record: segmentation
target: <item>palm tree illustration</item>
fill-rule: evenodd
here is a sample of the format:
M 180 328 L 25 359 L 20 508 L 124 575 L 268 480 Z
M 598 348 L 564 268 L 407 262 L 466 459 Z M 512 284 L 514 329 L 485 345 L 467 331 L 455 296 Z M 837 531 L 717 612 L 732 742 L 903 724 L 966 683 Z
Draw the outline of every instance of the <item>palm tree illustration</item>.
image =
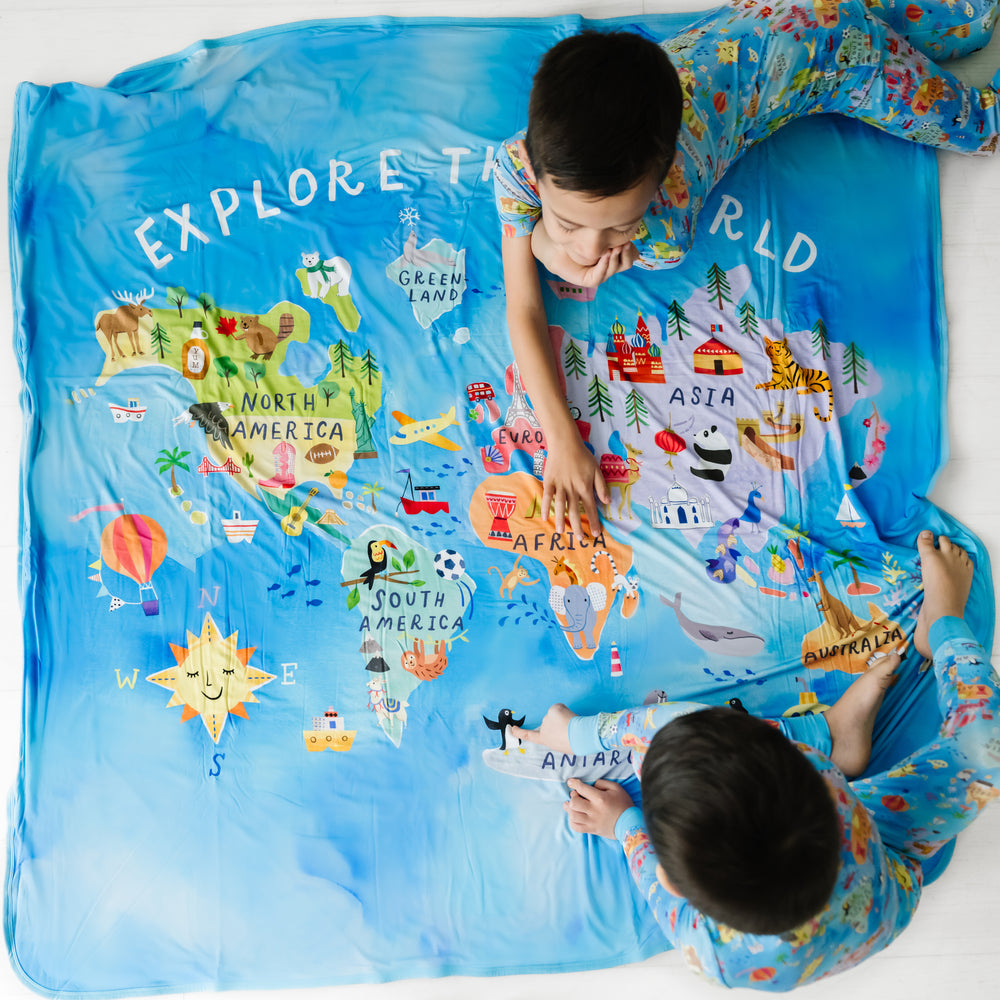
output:
M 371 500 L 372 511 L 377 512 L 377 508 L 375 502 L 375 497 L 385 489 L 376 482 L 364 484 L 362 488 L 362 495 L 370 496 Z
M 828 554 L 837 558 L 832 565 L 832 569 L 836 569 L 841 566 L 846 565 L 850 567 L 853 577 L 853 583 L 846 588 L 846 593 L 852 596 L 868 595 L 880 593 L 881 588 L 874 584 L 860 582 L 857 569 L 862 568 L 867 564 L 858 556 L 854 555 L 849 549 L 842 552 L 828 550 Z
M 185 471 L 190 471 L 188 465 L 182 460 L 191 453 L 187 451 L 181 452 L 178 447 L 172 450 L 162 449 L 155 460 L 158 467 L 158 471 L 161 475 L 169 470 L 171 482 L 171 494 L 178 497 L 182 492 L 175 479 L 175 469 L 179 468 Z

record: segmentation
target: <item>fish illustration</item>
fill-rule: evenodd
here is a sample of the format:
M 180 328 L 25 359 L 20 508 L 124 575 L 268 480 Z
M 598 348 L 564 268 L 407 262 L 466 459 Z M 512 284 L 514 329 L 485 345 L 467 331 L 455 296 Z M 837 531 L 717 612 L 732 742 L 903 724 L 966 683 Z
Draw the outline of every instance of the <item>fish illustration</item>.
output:
M 674 609 L 679 624 L 687 636 L 698 646 L 708 652 L 734 656 L 751 656 L 761 652 L 764 646 L 764 638 L 748 631 L 723 625 L 713 625 L 694 622 L 687 618 L 680 609 L 681 593 L 677 593 L 673 601 L 660 594 L 660 601 Z

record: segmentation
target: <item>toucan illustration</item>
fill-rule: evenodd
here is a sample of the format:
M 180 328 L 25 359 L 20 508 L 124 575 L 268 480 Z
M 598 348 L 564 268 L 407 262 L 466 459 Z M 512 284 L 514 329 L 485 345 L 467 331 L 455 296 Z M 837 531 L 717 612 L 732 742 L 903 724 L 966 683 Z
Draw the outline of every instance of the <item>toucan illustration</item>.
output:
M 483 716 L 485 724 L 489 729 L 501 732 L 501 741 L 500 750 L 506 751 L 506 731 L 508 726 L 523 726 L 525 720 L 525 716 L 518 720 L 513 718 L 513 712 L 509 709 L 504 709 L 500 711 L 496 721 Z
M 362 581 L 366 584 L 369 590 L 373 588 L 375 577 L 386 568 L 388 557 L 385 548 L 397 549 L 395 545 L 388 540 L 373 540 L 368 543 L 367 550 L 368 559 L 370 564 L 369 568 L 361 574 Z

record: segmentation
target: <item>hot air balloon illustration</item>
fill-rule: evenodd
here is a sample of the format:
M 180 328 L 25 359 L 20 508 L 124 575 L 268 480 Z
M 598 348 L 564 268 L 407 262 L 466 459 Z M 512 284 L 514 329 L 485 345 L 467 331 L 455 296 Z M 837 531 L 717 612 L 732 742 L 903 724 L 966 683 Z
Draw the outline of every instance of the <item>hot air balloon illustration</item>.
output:
M 148 516 L 139 514 L 123 514 L 112 521 L 104 528 L 101 538 L 101 553 L 105 564 L 113 570 L 135 581 L 139 588 L 140 603 L 146 616 L 153 616 L 159 614 L 159 600 L 151 581 L 153 574 L 163 561 L 167 550 L 167 541 L 165 533 L 160 524 Z
M 661 430 L 655 435 L 654 439 L 657 446 L 663 450 L 667 456 L 667 460 L 666 465 L 672 469 L 672 458 L 684 451 L 686 444 L 683 438 L 676 433 L 669 427 Z

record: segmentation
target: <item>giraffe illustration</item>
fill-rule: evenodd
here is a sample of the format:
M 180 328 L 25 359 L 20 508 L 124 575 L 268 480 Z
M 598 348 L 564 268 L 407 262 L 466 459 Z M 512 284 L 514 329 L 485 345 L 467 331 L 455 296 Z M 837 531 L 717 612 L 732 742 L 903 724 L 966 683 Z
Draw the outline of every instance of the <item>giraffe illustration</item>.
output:
M 554 562 L 552 572 L 553 578 L 561 573 L 567 575 L 571 585 L 580 585 L 580 575 L 574 566 L 566 561 L 565 556 L 561 555 Z

